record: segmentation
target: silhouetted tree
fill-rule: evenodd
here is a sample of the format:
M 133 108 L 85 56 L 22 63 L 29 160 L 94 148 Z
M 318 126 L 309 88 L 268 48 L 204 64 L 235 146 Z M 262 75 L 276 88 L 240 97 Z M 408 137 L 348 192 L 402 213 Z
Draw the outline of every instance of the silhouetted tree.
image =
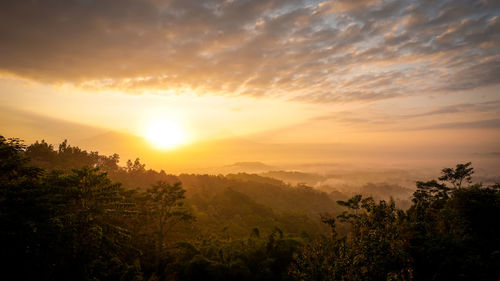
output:
M 471 167 L 472 163 L 468 162 L 469 163 L 461 164 L 457 164 L 455 169 L 451 168 L 444 168 L 442 171 L 442 176 L 438 178 L 440 179 L 438 180 L 450 182 L 453 186 L 453 188 L 461 188 L 464 180 L 469 184 L 471 183 L 471 179 L 474 172 L 473 168 Z
M 146 196 L 147 200 L 145 205 L 144 210 L 149 219 L 149 222 L 153 229 L 155 240 L 155 263 L 158 273 L 160 269 L 160 262 L 164 254 L 164 249 L 167 235 L 174 226 L 181 222 L 186 222 L 194 219 L 191 213 L 184 207 L 185 191 L 182 187 L 181 183 L 177 183 L 172 185 L 161 181 L 146 190 Z
M 377 203 L 371 198 L 363 198 L 358 195 L 346 201 L 337 202 L 349 210 L 334 218 L 325 216 L 323 221 L 332 227 L 332 237 L 307 245 L 290 266 L 290 275 L 297 280 L 498 280 L 500 276 L 500 226 L 496 222 L 500 217 L 500 192 L 499 183 L 489 187 L 478 184 L 471 185 L 473 170 L 470 163 L 456 165 L 456 169 L 450 168 L 443 169 L 439 181 L 417 182 L 417 188 L 412 199 L 413 204 L 408 211 L 398 210 L 392 200 L 388 203 L 384 201 Z M 349 224 L 350 230 L 347 236 L 339 238 L 336 229 L 338 221 Z

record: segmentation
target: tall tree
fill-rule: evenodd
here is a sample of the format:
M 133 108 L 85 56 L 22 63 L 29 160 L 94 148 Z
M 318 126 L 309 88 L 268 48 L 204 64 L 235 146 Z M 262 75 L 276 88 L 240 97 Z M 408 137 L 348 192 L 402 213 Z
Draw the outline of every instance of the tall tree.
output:
M 182 187 L 181 183 L 176 183 L 172 185 L 162 181 L 159 181 L 146 191 L 146 202 L 144 211 L 148 218 L 150 224 L 152 228 L 155 239 L 155 266 L 158 273 L 160 270 L 160 262 L 164 254 L 164 250 L 167 236 L 174 226 L 182 222 L 187 222 L 195 219 L 194 217 L 184 205 L 185 193 L 186 192 Z

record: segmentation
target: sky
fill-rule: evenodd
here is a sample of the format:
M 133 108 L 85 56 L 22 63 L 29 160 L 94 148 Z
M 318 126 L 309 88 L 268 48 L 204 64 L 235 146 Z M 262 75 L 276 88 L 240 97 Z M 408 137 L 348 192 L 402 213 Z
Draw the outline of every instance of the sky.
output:
M 358 0 L 320 1 L 276 0 L 265 1 L 231 0 L 200 1 L 196 0 L 52 0 L 38 1 L 9 0 L 0 2 L 0 121 L 3 135 L 32 141 L 43 138 L 55 142 L 68 138 L 79 144 L 109 131 L 131 136 L 145 137 L 151 124 L 158 120 L 168 120 L 183 131 L 186 146 L 219 139 L 243 139 L 264 144 L 356 145 L 358 151 L 387 151 L 392 149 L 409 157 L 426 150 L 430 153 L 446 150 L 450 154 L 498 155 L 500 131 L 500 2 L 491 0 L 413 1 Z M 278 158 L 287 158 L 285 150 Z

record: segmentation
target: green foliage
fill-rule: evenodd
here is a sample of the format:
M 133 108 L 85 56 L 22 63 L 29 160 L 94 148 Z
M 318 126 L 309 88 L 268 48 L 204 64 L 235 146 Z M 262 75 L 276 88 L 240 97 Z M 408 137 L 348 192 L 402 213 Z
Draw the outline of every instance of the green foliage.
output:
M 119 155 L 104 156 L 62 143 L 56 149 L 42 140 L 27 147 L 18 139 L 6 139 L 0 136 L 0 236 L 2 280 L 320 280 L 500 280 L 500 226 L 497 222 L 500 217 L 500 185 L 486 186 L 473 183 L 471 162 L 444 169 L 438 180 L 417 182 L 411 205 L 405 212 L 397 208 L 394 200 L 384 201 L 358 195 L 335 204 L 328 195 L 304 185 L 291 186 L 277 180 L 256 175 L 234 174 L 225 176 L 193 175 L 175 176 L 149 169 L 138 159 L 126 162 L 126 167 L 119 167 Z
M 498 235 L 500 228 L 496 222 L 500 216 L 500 190 L 495 186 L 483 186 L 479 184 L 471 185 L 471 176 L 474 172 L 470 162 L 465 164 L 458 164 L 455 169 L 447 168 L 442 170 L 441 183 L 434 181 L 423 183 L 417 183 L 417 190 L 414 195 L 414 204 L 408 211 L 412 236 L 410 252 L 414 258 L 415 280 L 497 280 L 500 276 L 500 240 Z M 465 181 L 469 186 L 462 186 Z
M 194 218 L 187 209 L 183 207 L 183 202 L 185 191 L 179 183 L 172 185 L 161 181 L 146 190 L 146 197 L 142 209 L 142 214 L 146 216 L 149 223 L 152 227 L 152 237 L 154 237 L 155 251 L 155 260 L 156 270 L 160 272 L 160 261 L 165 254 L 164 249 L 167 235 L 174 226 L 180 222 L 193 220 Z
M 20 141 L 19 146 L 12 155 L 21 159 L 23 164 L 16 168 L 16 173 L 33 163 L 48 170 L 31 180 L 41 187 L 35 190 L 41 193 L 23 205 L 41 205 L 39 210 L 26 208 L 36 214 L 46 214 L 44 221 L 49 229 L 43 231 L 50 239 L 39 243 L 54 260 L 48 259 L 32 272 L 39 272 L 49 268 L 48 279 L 68 278 L 72 272 L 77 272 L 81 278 L 105 279 L 111 273 L 104 268 L 113 268 L 115 276 L 122 274 L 122 279 L 140 277 L 145 279 L 166 280 L 190 278 L 189 268 L 199 268 L 206 260 L 216 279 L 226 276 L 238 276 L 244 279 L 253 280 L 261 279 L 270 280 L 286 279 L 287 268 L 292 256 L 301 241 L 310 239 L 325 230 L 316 216 L 319 211 L 334 210 L 334 205 L 327 195 L 307 187 L 294 188 L 279 181 L 255 175 L 242 174 L 225 176 L 182 175 L 178 177 L 147 169 L 139 159 L 128 161 L 126 167 L 118 166 L 119 158 L 116 154 L 108 157 L 70 146 L 65 140 L 57 149 L 43 141 L 24 147 Z M 12 208 L 4 217 L 21 223 L 30 217 L 17 211 L 21 203 L 9 199 Z M 19 238 L 19 233 L 30 233 L 30 227 L 15 232 Z M 281 235 L 275 231 L 277 227 L 284 230 Z M 22 241 L 36 241 L 31 236 Z M 37 224 L 42 225 L 41 218 L 36 218 Z M 118 186 L 115 181 L 123 182 L 123 187 Z M 15 196 L 19 196 L 20 190 L 15 189 Z M 4 241 L 16 240 L 12 236 Z M 192 224 L 195 215 L 198 221 Z M 23 183 L 21 188 L 29 188 Z M 37 256 L 34 260 L 44 260 Z M 255 251 L 248 250 L 255 247 Z
M 201 239 L 194 243 L 195 246 L 191 245 L 195 250 L 190 250 L 191 256 L 182 256 L 182 261 L 174 261 L 172 267 L 176 266 L 184 269 L 177 276 L 179 280 L 288 280 L 287 268 L 292 259 L 293 253 L 297 251 L 300 243 L 293 239 L 285 238 L 281 230 L 276 229 L 265 238 L 259 238 L 252 235 L 246 239 L 237 240 Z M 184 262 L 184 266 L 179 263 Z
M 200 228 L 215 234 L 225 227 L 229 227 L 225 233 L 237 239 L 245 238 L 254 227 L 258 227 L 262 231 L 269 233 L 276 227 L 291 235 L 298 237 L 303 236 L 315 236 L 327 233 L 328 229 L 322 225 L 319 214 L 326 212 L 338 212 L 339 208 L 335 205 L 333 200 L 326 194 L 310 188 L 294 187 L 287 185 L 282 182 L 254 175 L 242 174 L 232 174 L 227 176 L 189 175 L 179 175 L 179 177 L 187 191 L 186 195 L 189 202 L 194 207 L 196 216 L 198 220 L 197 224 Z
M 338 201 L 339 205 L 344 206 L 348 209 L 336 218 L 324 217 L 323 221 L 332 227 L 332 238 L 316 242 L 306 247 L 301 254 L 296 256 L 295 261 L 292 265 L 290 271 L 291 276 L 297 280 L 407 280 L 411 274 L 411 269 L 408 262 L 410 258 L 403 250 L 408 241 L 401 235 L 400 223 L 404 220 L 404 213 L 396 209 L 394 201 L 388 203 L 382 200 L 378 204 L 371 198 L 363 198 L 358 194 L 346 201 Z M 351 231 L 347 236 L 339 237 L 336 230 L 336 221 L 348 224 Z
M 3 251 L 2 256 L 3 265 L 7 265 L 4 271 L 4 276 L 17 276 L 17 279 L 56 280 L 79 280 L 102 279 L 129 275 L 130 279 L 134 279 L 130 272 L 138 270 L 128 262 L 130 257 L 126 244 L 130 238 L 129 234 L 120 224 L 118 219 L 123 209 L 120 185 L 114 184 L 96 168 L 75 169 L 70 175 L 55 171 L 44 175 L 41 170 L 30 167 L 23 155 L 24 146 L 18 141 L 7 141 L 1 139 L 2 150 L 9 153 L 2 154 L 2 164 L 10 160 L 11 167 L 7 170 L 2 171 L 2 177 L 8 177 L 10 181 L 2 181 L 0 188 L 0 239 Z M 25 173 L 35 169 L 36 173 Z
M 412 199 L 413 205 L 405 212 L 396 208 L 392 199 L 389 203 L 382 200 L 377 203 L 371 198 L 363 198 L 359 195 L 338 203 L 348 209 L 336 218 L 324 217 L 323 221 L 333 229 L 331 238 L 321 240 L 306 246 L 295 258 L 290 269 L 290 276 L 297 280 L 498 280 L 500 276 L 500 228 L 497 222 L 500 217 L 500 189 L 498 184 L 486 187 L 479 184 L 471 185 L 471 176 L 474 172 L 470 163 L 456 165 L 455 169 L 449 168 L 443 169 L 439 181 L 417 182 L 417 188 Z M 348 224 L 350 230 L 347 236 L 339 237 L 337 231 L 337 222 Z
M 6 139 L 2 136 L 0 136 L 0 183 L 7 184 L 11 181 L 27 180 L 36 178 L 41 175 L 42 170 L 40 168 L 29 165 L 29 158 L 25 157 L 22 153 L 26 147 L 20 139 L 16 138 L 12 138 Z

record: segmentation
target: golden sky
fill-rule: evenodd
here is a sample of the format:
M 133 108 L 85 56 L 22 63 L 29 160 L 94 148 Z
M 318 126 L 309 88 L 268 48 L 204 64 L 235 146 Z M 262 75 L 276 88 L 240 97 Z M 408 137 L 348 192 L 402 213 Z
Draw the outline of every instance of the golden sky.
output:
M 142 137 L 156 120 L 167 120 L 181 130 L 186 143 L 193 144 L 210 140 L 238 138 L 266 144 L 351 144 L 366 148 L 380 146 L 412 152 L 418 147 L 438 151 L 443 148 L 452 151 L 495 155 L 499 151 L 500 121 L 500 4 L 494 0 L 407 1 L 391 0 L 327 1 L 275 0 L 265 1 L 229 0 L 107 0 L 27 1 L 20 0 L 0 2 L 0 123 L 3 135 L 21 137 L 29 141 L 44 138 L 54 142 L 69 138 L 78 144 L 109 131 Z

